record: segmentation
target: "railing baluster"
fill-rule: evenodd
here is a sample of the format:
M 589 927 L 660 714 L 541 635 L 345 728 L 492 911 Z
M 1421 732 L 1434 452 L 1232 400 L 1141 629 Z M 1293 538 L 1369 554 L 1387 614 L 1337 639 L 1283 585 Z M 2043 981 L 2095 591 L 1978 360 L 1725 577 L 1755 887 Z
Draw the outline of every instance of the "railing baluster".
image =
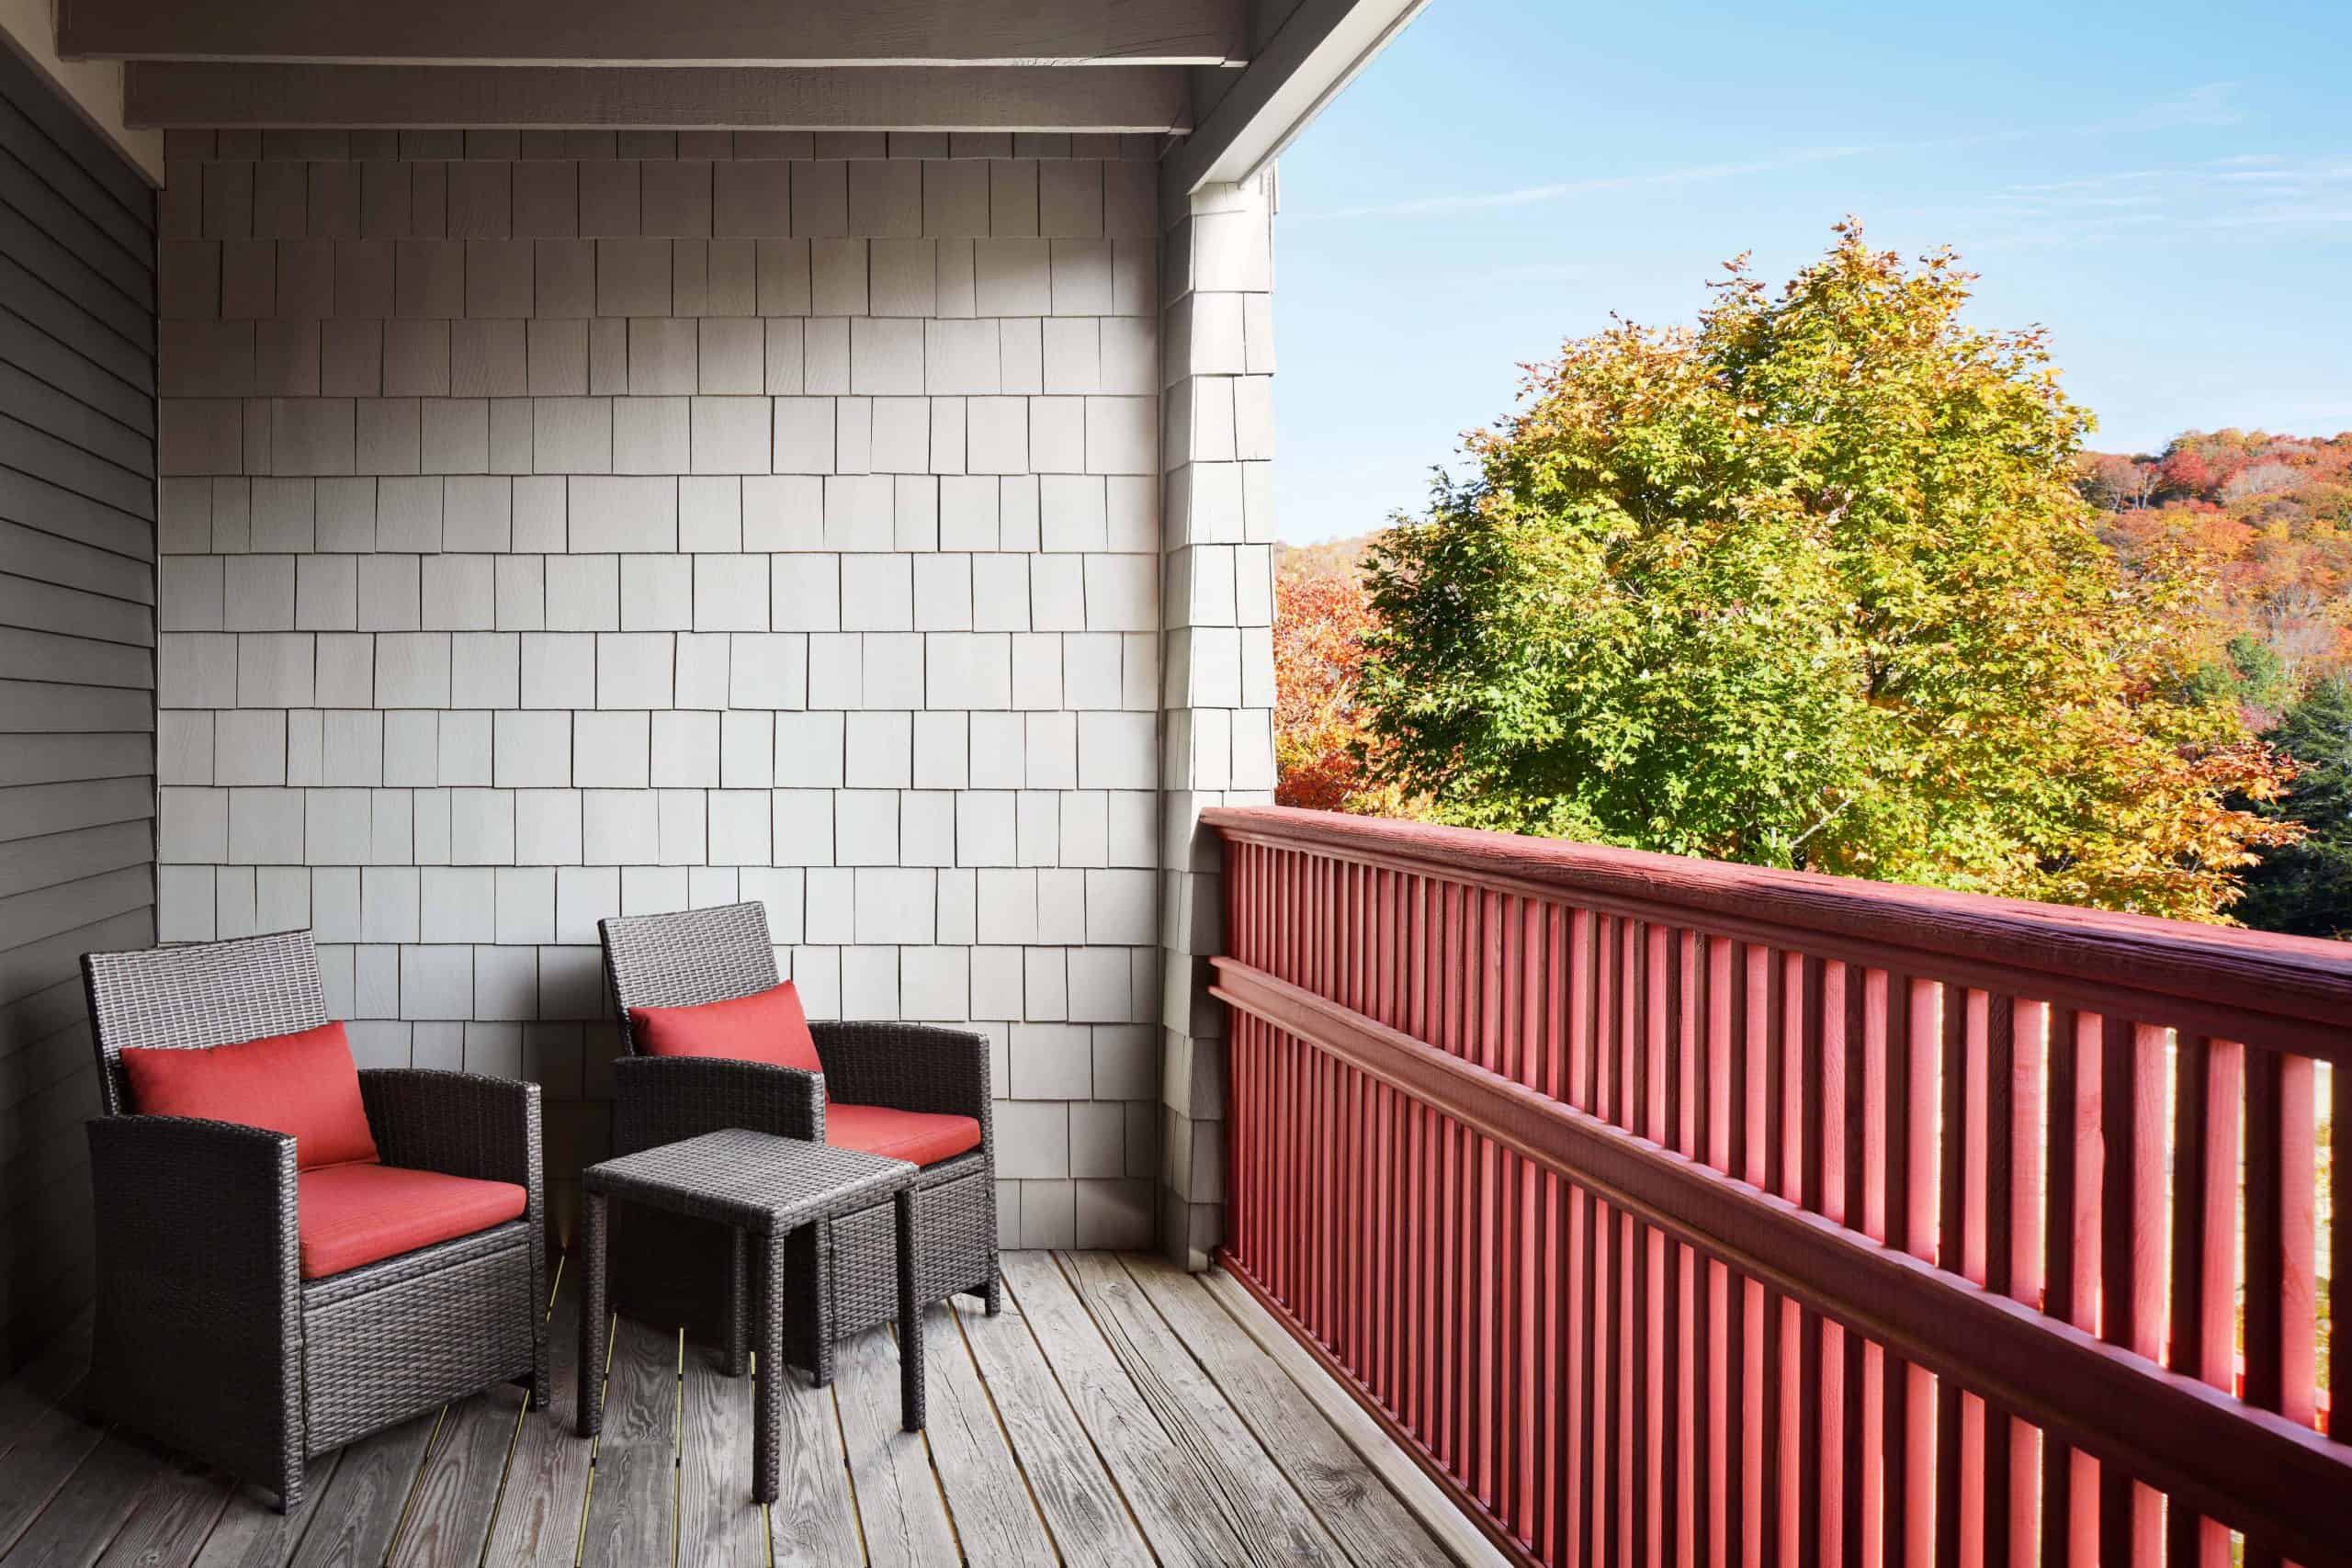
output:
M 1596 1307 L 1593 1198 L 1587 1190 L 1573 1186 L 1569 1189 L 1571 1337 L 1568 1367 L 1571 1382 L 1573 1441 L 1567 1480 L 1563 1562 L 1578 1561 L 1594 1538 L 1594 1474 L 1596 1441 L 1594 1361 Z
M 2314 1077 L 2310 1058 L 2255 1048 L 2246 1060 L 2245 1235 L 2245 1264 L 2244 1397 L 2250 1404 L 2281 1413 L 2301 1426 L 2316 1424 Z M 2282 1561 L 2276 1550 L 2248 1540 L 2244 1557 L 2248 1568 L 2263 1568 Z
M 1460 863 L 1337 852 L 1272 835 L 1229 840 L 1224 928 L 1239 962 L 1529 1099 L 1579 1108 L 1659 1167 L 1645 1178 L 1560 1152 L 1596 1134 L 1542 1122 L 1532 1143 L 1504 1113 L 1325 1036 L 1245 988 L 1227 1032 L 1227 1258 L 1526 1568 L 1812 1564 L 1862 1568 L 2122 1562 L 2223 1568 L 2233 1537 L 2206 1509 L 2251 1532 L 2250 1565 L 2293 1555 L 2352 1568 L 2297 1499 L 2342 1492 L 2268 1484 L 2307 1461 L 2290 1447 L 2251 1466 L 2230 1441 L 2165 1447 L 2168 1421 L 2211 1421 L 2209 1405 L 2131 1427 L 2086 1412 L 2075 1392 L 1997 1370 L 2085 1352 L 2012 1339 L 2016 1320 L 1973 1320 L 2007 1350 L 1984 1375 L 1919 1320 L 1874 1337 L 1872 1285 L 1838 1296 L 1780 1261 L 1743 1273 L 1748 1234 L 1788 1247 L 1785 1214 L 1723 1186 L 1694 1209 L 1641 1184 L 1722 1172 L 1930 1266 L 2229 1392 L 2235 1381 L 2240 1166 L 2245 1169 L 2245 1410 L 2325 1430 L 2320 1393 L 2344 1375 L 2342 1338 L 2319 1346 L 2316 1262 L 2343 1245 L 2348 1174 L 2340 1161 L 2320 1191 L 2314 1131 L 2347 1114 L 2346 1077 L 2313 1056 L 2352 1053 L 2352 1033 L 2224 974 L 2215 992 L 2176 978 L 2242 938 L 2160 933 L 2172 992 L 2138 987 L 2129 964 L 2075 969 L 2064 947 L 2105 917 L 2046 920 L 2054 956 L 1981 961 L 2034 915 L 1995 906 L 1949 953 L 1932 922 L 1967 901 L 1880 889 L 1894 925 L 1815 932 L 1804 882 L 1788 913 L 1743 891 L 1781 874 L 1674 863 L 1693 900 L 1574 892 L 1574 883 L 1514 875 L 1508 857 Z M 2307 998 L 2324 965 L 2274 969 L 2289 998 Z M 1926 1273 L 1888 1281 L 1914 1305 Z M 2233 1433 L 2276 1445 L 2253 1414 Z M 1616 852 L 1537 846 L 1537 859 Z
M 1883 1140 L 1880 1177 L 1883 1193 L 1883 1242 L 1901 1251 L 1911 1248 L 1912 1023 L 1914 1011 L 1913 983 L 1908 976 L 1895 971 L 1886 976 L 1882 1026 Z M 1882 1518 L 1881 1556 L 1887 1568 L 1908 1563 L 1912 1474 L 1910 1465 L 1909 1367 L 1893 1353 L 1882 1351 L 1880 1361 Z
M 1725 1529 L 1732 1562 L 1746 1568 L 1755 1511 L 1751 1506 L 1750 1456 L 1757 1429 L 1747 1416 L 1751 1395 L 1749 1317 L 1754 1292 L 1745 1277 L 1727 1269 L 1726 1332 L 1724 1410 L 1729 1429 L 1726 1436 Z M 1757 1077 L 1748 1048 L 1749 961 L 1745 942 L 1726 941 L 1723 972 L 1728 1064 L 1725 1091 L 1725 1168 L 1752 1184 L 1761 1184 L 1760 1152 L 1750 1132 L 1751 1084 Z
M 1938 1089 L 1940 1109 L 1937 1121 L 1937 1235 L 1933 1255 L 1947 1271 L 1963 1271 L 1966 1188 L 1967 1025 L 1968 998 L 1946 985 L 1939 987 L 1940 1016 Z M 1949 1378 L 1934 1379 L 1933 1560 L 1937 1568 L 1958 1568 L 1960 1540 L 1960 1496 L 1962 1482 L 1961 1443 L 1962 1413 L 1959 1390 Z
M 1615 1374 L 1616 1335 L 1619 1330 L 1616 1230 L 1615 1213 L 1596 1198 L 1591 1206 L 1590 1253 L 1594 1288 L 1590 1319 L 1591 1356 L 1589 1371 L 1591 1382 L 1592 1418 L 1589 1453 L 1592 1473 L 1588 1500 L 1596 1563 L 1614 1565 L 1618 1561 L 1616 1526 L 1618 1517 L 1616 1470 L 1623 1452 L 1618 1424 L 1618 1380 Z
M 2177 1043 L 2173 1203 L 2174 1218 L 2169 1365 L 2225 1391 L 2233 1383 L 2235 1357 L 2235 1269 L 2239 1127 L 2243 1055 L 2239 1046 L 2188 1035 Z M 2168 1517 L 2166 1558 L 2172 1568 L 2224 1568 L 2228 1559 L 2227 1531 L 2177 1505 Z
M 1868 976 L 1859 965 L 1837 964 L 1836 1062 L 1825 1074 L 1825 1086 L 1833 1079 L 1840 1089 L 1838 1114 L 1831 1124 L 1838 1130 L 1838 1169 L 1834 1199 L 1836 1218 L 1850 1229 L 1863 1229 L 1868 1088 Z M 1864 1562 L 1866 1356 L 1863 1337 L 1841 1327 L 1838 1334 L 1840 1372 L 1838 1558 L 1841 1568 L 1861 1568 Z
M 2101 1036 L 2104 1169 L 2101 1201 L 2101 1334 L 2109 1341 L 2154 1360 L 2162 1357 L 2164 1256 L 2163 1032 L 2126 1019 L 2104 1019 Z M 2159 1549 L 2161 1498 L 2113 1465 L 2101 1465 L 2099 1509 L 2102 1561 L 2118 1564 L 2152 1561 Z
M 1978 1162 L 1982 1174 L 1982 1284 L 1996 1294 L 2011 1294 L 2015 1190 L 2013 1162 L 2017 1149 L 2016 1003 L 2008 995 L 1994 994 L 1985 998 L 1982 1077 L 1982 1153 Z M 2013 1423 L 2007 1410 L 1980 1404 L 1982 1466 L 1978 1505 L 1981 1536 L 1978 1558 L 1984 1568 L 2008 1568 L 2012 1554 Z
M 2343 1442 L 2348 1434 L 2344 1416 L 2347 1393 L 2352 1393 L 2352 1334 L 2347 1334 L 2347 1317 L 2352 1317 L 2352 1281 L 2347 1281 L 2347 1248 L 2352 1248 L 2352 1159 L 2347 1156 L 2347 1133 L 2352 1133 L 2352 1073 L 2341 1057 L 2328 1065 L 2331 1141 L 2329 1259 L 2330 1263 L 2329 1359 L 2325 1385 L 2329 1393 L 2328 1428 L 2333 1438 Z

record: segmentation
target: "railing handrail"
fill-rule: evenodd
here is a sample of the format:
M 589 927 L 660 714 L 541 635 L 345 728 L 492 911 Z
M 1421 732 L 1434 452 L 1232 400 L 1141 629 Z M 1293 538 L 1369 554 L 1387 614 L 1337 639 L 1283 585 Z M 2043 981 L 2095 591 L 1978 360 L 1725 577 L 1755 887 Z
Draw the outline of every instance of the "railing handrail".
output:
M 2352 943 L 1566 841 L 1279 807 L 1214 807 L 1201 819 L 1233 840 L 1312 850 L 1360 862 L 1474 879 L 1485 885 L 1557 896 L 1737 937 L 1745 926 L 1779 943 L 1895 970 L 2105 1010 L 2125 998 L 2181 1028 L 2337 1061 L 2352 1061 Z

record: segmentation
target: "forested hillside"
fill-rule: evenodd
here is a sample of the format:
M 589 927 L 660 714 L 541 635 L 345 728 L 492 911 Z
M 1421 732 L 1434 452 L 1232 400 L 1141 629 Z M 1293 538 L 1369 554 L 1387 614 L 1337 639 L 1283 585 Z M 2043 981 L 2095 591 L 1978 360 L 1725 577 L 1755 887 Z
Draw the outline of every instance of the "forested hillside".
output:
M 2105 515 L 2101 532 L 2129 570 L 2185 572 L 2205 584 L 2204 607 L 2224 637 L 2235 639 L 2234 658 L 2209 671 L 2211 683 L 2228 687 L 2267 722 L 2322 677 L 2352 667 L 2352 432 L 2320 439 L 2227 430 L 2186 433 L 2154 456 L 2085 452 L 2079 460 L 2080 490 Z

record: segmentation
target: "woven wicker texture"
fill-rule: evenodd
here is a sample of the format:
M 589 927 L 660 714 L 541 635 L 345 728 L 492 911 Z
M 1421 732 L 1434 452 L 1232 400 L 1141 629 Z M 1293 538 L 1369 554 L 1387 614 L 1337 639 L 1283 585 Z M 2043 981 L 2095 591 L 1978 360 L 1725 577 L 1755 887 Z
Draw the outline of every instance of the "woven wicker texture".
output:
M 917 1432 L 924 1421 L 922 1327 L 914 1281 L 919 1168 L 908 1162 L 741 1129 L 724 1129 L 590 1166 L 583 1175 L 583 1308 L 580 1328 L 581 1366 L 601 1367 L 605 1355 L 608 1197 L 624 1197 L 663 1213 L 711 1221 L 729 1226 L 724 1366 L 738 1376 L 745 1364 L 745 1328 L 755 1324 L 759 1347 L 754 1419 L 753 1496 L 763 1504 L 779 1498 L 781 1417 L 778 1386 L 785 1360 L 784 1318 L 791 1304 L 786 1235 L 839 1214 L 882 1205 L 892 1214 L 892 1311 L 899 1325 L 903 1428 Z M 601 1404 L 594 1378 L 582 1378 L 577 1396 L 575 1431 L 585 1438 L 601 1431 Z M 756 1303 L 748 1299 L 752 1278 L 759 1282 Z M 746 1236 L 756 1261 L 746 1268 Z
M 582 1190 L 628 1197 L 672 1212 L 707 1218 L 759 1234 L 782 1231 L 876 1203 L 915 1180 L 919 1168 L 906 1161 L 742 1129 L 725 1129 L 601 1162 L 583 1172 Z
M 608 918 L 598 922 L 607 973 L 617 1007 L 623 1040 L 634 1055 L 637 1051 L 627 1014 L 630 1007 L 676 1007 L 734 998 L 774 987 L 779 983 L 763 903 L 752 902 L 652 916 Z
M 810 1024 L 824 1076 L 762 1064 L 639 1056 L 616 1064 L 616 1147 L 622 1155 L 730 1126 L 821 1141 L 826 1089 L 842 1101 L 974 1117 L 983 1130 L 980 1149 L 922 1169 L 914 1247 L 916 1290 L 925 1303 L 960 1292 L 979 1296 L 991 1313 L 1001 1306 L 989 1050 L 984 1037 L 971 1031 L 897 1022 L 818 1021 Z M 777 983 L 763 905 L 757 903 L 599 922 L 621 1034 L 634 1054 L 626 1014 L 630 1006 L 681 1006 L 745 995 Z M 890 1204 L 877 1201 L 820 1223 L 786 1242 L 786 1355 L 829 1382 L 832 1343 L 890 1320 L 897 1312 L 898 1269 Z M 623 1198 L 613 1206 L 615 1294 L 622 1309 L 652 1322 L 682 1323 L 699 1339 L 723 1337 L 730 1240 L 727 1227 L 681 1215 L 650 1222 Z
M 315 948 L 307 931 L 144 952 L 85 954 L 83 964 L 107 1114 L 88 1122 L 96 1231 L 95 1326 L 88 1398 L 94 1412 L 275 1491 L 288 1511 L 300 1503 L 307 1458 L 503 1380 L 526 1384 L 535 1408 L 548 1402 L 544 1188 L 539 1086 L 470 1075 L 397 1069 L 362 1071 L 359 1084 L 375 1141 L 389 1164 L 519 1184 L 527 1193 L 523 1219 L 312 1282 L 300 1280 L 295 1140 L 287 1134 L 222 1122 L 124 1113 L 118 1055 L 127 1045 L 197 1048 L 313 1026 L 325 1021 Z
M 111 1115 L 126 1108 L 118 1053 L 125 1047 L 155 1048 L 208 1047 L 312 1028 L 328 1021 L 315 946 L 309 931 L 289 931 L 229 941 L 131 952 L 85 954 L 85 987 L 97 1039 L 104 1108 Z

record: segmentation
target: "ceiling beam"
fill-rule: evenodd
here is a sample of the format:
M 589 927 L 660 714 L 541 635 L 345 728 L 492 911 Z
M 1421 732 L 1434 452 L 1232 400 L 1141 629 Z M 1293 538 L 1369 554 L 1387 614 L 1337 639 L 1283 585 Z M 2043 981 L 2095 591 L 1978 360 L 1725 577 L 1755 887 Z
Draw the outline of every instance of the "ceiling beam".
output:
M 860 69 L 376 66 L 132 62 L 125 67 L 124 110 L 128 124 L 163 128 L 582 128 L 1096 131 L 1163 132 L 1186 129 L 1191 114 L 1182 68 L 1123 66 L 1089 69 L 885 67 Z
M 1123 63 L 1204 64 L 1236 59 L 1241 47 L 1241 0 L 60 0 L 59 46 L 65 57 L 370 63 L 441 62 L 643 65 L 1018 65 Z
M 1237 182 L 1251 176 L 1275 157 L 1420 10 L 1428 0 L 1300 0 L 1216 104 L 1201 116 L 1193 134 L 1167 158 L 1163 188 L 1190 193 L 1207 184 Z

